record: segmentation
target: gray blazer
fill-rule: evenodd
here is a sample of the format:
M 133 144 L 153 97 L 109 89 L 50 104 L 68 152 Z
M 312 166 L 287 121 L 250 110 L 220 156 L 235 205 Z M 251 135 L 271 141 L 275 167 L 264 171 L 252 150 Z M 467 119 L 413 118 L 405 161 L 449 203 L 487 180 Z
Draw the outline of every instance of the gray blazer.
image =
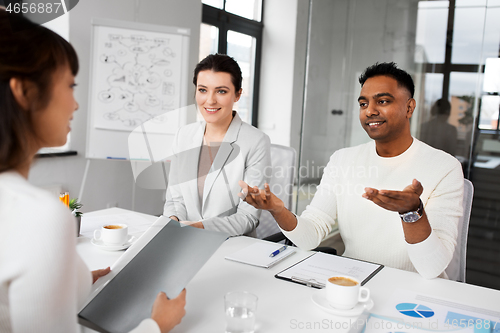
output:
M 236 112 L 205 180 L 202 202 L 200 206 L 197 182 L 199 158 L 206 125 L 204 121 L 186 125 L 178 131 L 173 144 L 174 157 L 172 158 L 169 176 L 169 181 L 163 215 L 168 217 L 173 215 L 178 217 L 180 221 L 202 221 L 205 229 L 225 232 L 233 236 L 247 234 L 254 234 L 261 212 L 240 199 L 237 194 L 242 191 L 237 182 L 243 180 L 250 185 L 263 188 L 265 182 L 269 182 L 271 173 L 270 140 L 268 136 L 256 128 L 242 121 Z

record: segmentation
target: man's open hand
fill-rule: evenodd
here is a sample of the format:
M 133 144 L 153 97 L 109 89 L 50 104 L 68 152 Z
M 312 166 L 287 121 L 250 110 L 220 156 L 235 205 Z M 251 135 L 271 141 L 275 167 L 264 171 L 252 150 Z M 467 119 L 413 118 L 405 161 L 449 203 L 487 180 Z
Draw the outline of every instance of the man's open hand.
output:
M 279 213 L 285 208 L 283 201 L 274 195 L 270 190 L 269 184 L 265 183 L 264 190 L 260 189 L 257 187 L 251 187 L 243 181 L 240 180 L 238 184 L 242 188 L 242 192 L 237 195 L 244 201 L 245 201 L 254 207 L 258 209 L 266 210 L 273 214 Z
M 423 188 L 420 182 L 414 179 L 411 184 L 403 189 L 403 191 L 383 190 L 379 190 L 372 188 L 365 188 L 365 192 L 362 196 L 383 208 L 392 211 L 396 211 L 399 213 L 404 213 L 417 210 L 420 203 L 420 196 L 423 192 Z

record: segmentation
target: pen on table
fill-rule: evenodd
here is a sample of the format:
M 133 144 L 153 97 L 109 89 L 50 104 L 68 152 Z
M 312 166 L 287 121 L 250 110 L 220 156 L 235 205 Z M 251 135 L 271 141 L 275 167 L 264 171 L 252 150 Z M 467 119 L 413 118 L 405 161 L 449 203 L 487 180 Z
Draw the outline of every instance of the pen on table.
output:
M 285 250 L 286 250 L 287 246 L 286 245 L 273 252 L 269 255 L 269 257 L 273 257 L 277 255 Z

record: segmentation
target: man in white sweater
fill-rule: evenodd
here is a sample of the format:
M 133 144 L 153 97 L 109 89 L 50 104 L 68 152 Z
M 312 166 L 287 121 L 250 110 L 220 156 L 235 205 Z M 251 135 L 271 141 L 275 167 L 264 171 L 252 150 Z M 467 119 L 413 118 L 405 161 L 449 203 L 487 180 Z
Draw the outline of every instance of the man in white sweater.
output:
M 410 75 L 392 63 L 380 63 L 367 68 L 358 80 L 362 87 L 359 99 L 359 117 L 362 126 L 373 141 L 359 146 L 338 150 L 331 157 L 312 202 L 299 217 L 284 208 L 283 202 L 270 192 L 268 184 L 261 190 L 249 187 L 243 182 L 239 182 L 242 189 L 241 197 L 256 208 L 268 210 L 274 216 L 285 236 L 301 248 L 310 249 L 317 247 L 337 223 L 346 248 L 344 255 L 350 257 L 383 264 L 387 266 L 417 272 L 426 278 L 447 277 L 444 271 L 450 262 L 456 245 L 458 221 L 462 214 L 463 186 L 463 175 L 460 163 L 452 156 L 440 150 L 435 149 L 412 137 L 409 121 L 417 104 L 413 98 L 414 84 Z

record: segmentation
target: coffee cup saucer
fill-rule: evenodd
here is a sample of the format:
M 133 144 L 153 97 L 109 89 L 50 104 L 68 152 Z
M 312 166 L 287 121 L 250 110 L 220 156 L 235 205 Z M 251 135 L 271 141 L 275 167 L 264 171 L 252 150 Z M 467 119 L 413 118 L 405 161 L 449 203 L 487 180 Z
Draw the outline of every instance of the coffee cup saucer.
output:
M 111 251 L 117 251 L 126 249 L 132 245 L 132 243 L 137 239 L 132 235 L 128 235 L 127 241 L 124 244 L 120 245 L 110 245 L 106 244 L 101 240 L 100 240 L 93 238 L 91 240 L 91 244 L 95 246 L 104 250 Z
M 365 302 L 359 302 L 351 309 L 345 310 L 337 309 L 331 306 L 328 302 L 326 298 L 326 290 L 322 289 L 317 291 L 311 296 L 313 303 L 326 312 L 332 314 L 340 316 L 350 317 L 359 316 L 364 310 L 368 311 L 373 308 L 374 304 L 373 300 L 370 298 Z

